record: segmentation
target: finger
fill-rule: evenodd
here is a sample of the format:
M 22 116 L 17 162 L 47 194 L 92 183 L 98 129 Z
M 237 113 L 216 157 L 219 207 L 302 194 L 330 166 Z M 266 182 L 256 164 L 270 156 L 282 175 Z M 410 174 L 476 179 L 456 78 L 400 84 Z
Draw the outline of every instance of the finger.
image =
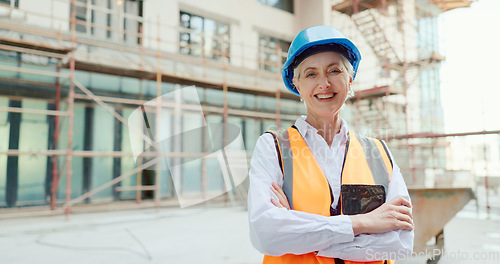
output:
M 280 201 L 283 206 L 288 209 L 290 209 L 290 204 L 289 206 L 287 199 L 286 201 L 286 197 L 283 201 Z
M 283 201 L 283 199 L 279 193 L 275 188 L 274 190 L 274 187 L 269 188 L 271 189 L 274 194 L 275 194 L 278 199 L 279 200 L 275 200 L 278 201 L 281 205 L 282 207 L 286 207 L 286 203 L 285 205 L 282 201 Z
M 273 182 L 272 185 L 273 188 L 279 193 L 281 194 L 279 195 L 283 194 L 282 196 L 284 196 L 284 194 L 281 187 L 282 186 L 280 186 L 275 182 Z
M 397 229 L 401 229 L 410 231 L 414 230 L 414 226 L 411 224 L 407 222 L 400 222 L 399 228 Z
M 290 208 L 290 207 L 286 198 L 287 197 L 284 197 L 276 191 L 275 192 L 275 193 L 277 196 L 281 205 L 288 209 Z
M 286 198 L 286 195 L 285 195 L 283 190 L 281 186 L 280 186 L 276 183 L 273 182 L 274 185 L 276 190 L 280 193 L 283 198 Z
M 290 208 L 288 201 L 286 197 L 282 191 L 281 193 L 277 190 L 280 189 L 281 189 L 277 184 L 273 182 L 273 186 L 271 188 L 272 190 L 275 194 L 279 200 L 279 201 L 282 205 L 288 209 L 289 208 Z
M 396 219 L 401 222 L 410 224 L 412 226 L 414 225 L 412 220 L 408 215 L 402 214 L 396 214 Z
M 401 205 L 411 208 L 412 206 L 410 202 L 404 198 L 400 196 L 401 197 L 397 197 L 391 200 L 390 203 L 396 205 Z
M 276 195 L 279 200 L 281 200 L 281 196 L 280 198 L 281 194 L 273 187 L 275 186 L 270 187 L 270 188 L 275 195 Z
M 396 212 L 403 214 L 407 216 L 411 219 L 413 218 L 411 210 L 408 207 L 404 206 L 396 206 L 395 209 Z
M 414 229 L 414 223 L 412 219 L 410 219 L 406 218 L 405 221 L 400 221 L 401 225 L 402 225 L 402 229 L 410 230 L 410 231 Z
M 278 202 L 279 201 L 273 198 L 271 198 L 271 200 L 272 204 L 279 208 L 283 208 L 283 206 Z

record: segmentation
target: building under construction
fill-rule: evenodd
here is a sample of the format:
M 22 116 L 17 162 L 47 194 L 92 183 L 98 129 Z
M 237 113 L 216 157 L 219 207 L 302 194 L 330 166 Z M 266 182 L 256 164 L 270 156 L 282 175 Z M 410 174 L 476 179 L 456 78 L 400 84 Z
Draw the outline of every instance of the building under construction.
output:
M 315 25 L 332 25 L 344 32 L 359 48 L 363 57 L 354 86 L 356 92 L 344 109 L 343 116 L 354 129 L 368 135 L 386 139 L 409 185 L 425 186 L 425 174 L 436 175 L 446 170 L 446 149 L 448 145 L 443 136 L 430 138 L 416 135 L 444 134 L 443 111 L 441 107 L 439 69 L 445 57 L 440 53 L 437 17 L 443 12 L 472 5 L 469 0 L 357 0 L 349 1 L 307 0 L 215 0 L 211 1 L 185 0 L 161 1 L 145 0 L 5 0 L 0 2 L 0 207 L 7 208 L 48 204 L 53 210 L 83 204 L 126 204 L 128 200 L 156 206 L 176 200 L 176 192 L 199 194 L 216 193 L 231 189 L 231 184 L 212 158 L 203 156 L 204 138 L 180 138 L 168 158 L 189 159 L 183 152 L 188 145 L 199 145 L 200 159 L 182 165 L 179 169 L 183 175 L 174 191 L 174 180 L 168 170 L 150 169 L 146 159 L 135 159 L 129 137 L 130 129 L 139 125 L 126 122 L 132 111 L 156 98 L 186 86 L 196 86 L 203 113 L 194 112 L 181 104 L 146 107 L 145 112 L 168 117 L 165 126 L 175 132 L 201 126 L 206 122 L 236 125 L 240 127 L 245 147 L 250 157 L 257 139 L 265 130 L 290 126 L 306 110 L 296 96 L 288 92 L 282 82 L 280 71 L 292 39 L 301 29 Z M 245 197 L 245 188 L 241 187 L 222 198 L 231 200 Z

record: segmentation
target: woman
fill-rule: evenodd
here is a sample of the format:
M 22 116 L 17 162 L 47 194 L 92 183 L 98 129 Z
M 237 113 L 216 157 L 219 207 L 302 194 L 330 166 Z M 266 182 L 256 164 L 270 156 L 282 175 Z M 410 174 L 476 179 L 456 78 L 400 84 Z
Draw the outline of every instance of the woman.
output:
M 306 105 L 307 116 L 300 116 L 292 127 L 275 132 L 269 131 L 258 138 L 251 162 L 248 204 L 251 241 L 256 249 L 265 254 L 264 263 L 348 263 L 352 261 L 383 263 L 388 260 L 407 256 L 413 248 L 413 225 L 410 200 L 407 189 L 399 169 L 383 141 L 361 136 L 348 130 L 347 124 L 340 116 L 340 111 L 348 96 L 353 93 L 352 86 L 361 57 L 357 47 L 337 29 L 326 26 L 316 26 L 301 31 L 292 42 L 288 52 L 288 58 L 282 70 L 283 79 L 287 88 L 293 93 L 300 96 Z

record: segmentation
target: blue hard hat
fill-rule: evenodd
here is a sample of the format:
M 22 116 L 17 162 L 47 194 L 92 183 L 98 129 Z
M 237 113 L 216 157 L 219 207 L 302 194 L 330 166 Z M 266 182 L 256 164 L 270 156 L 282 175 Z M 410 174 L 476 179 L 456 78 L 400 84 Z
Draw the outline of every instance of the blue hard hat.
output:
M 282 78 L 287 88 L 294 94 L 299 95 L 299 94 L 292 81 L 294 68 L 307 57 L 314 54 L 325 51 L 333 51 L 338 52 L 345 56 L 350 62 L 354 69 L 353 78 L 355 78 L 361 57 L 360 53 L 356 46 L 339 30 L 333 27 L 327 26 L 315 26 L 303 30 L 296 36 L 292 42 L 288 51 L 287 61 L 285 63 L 282 69 Z

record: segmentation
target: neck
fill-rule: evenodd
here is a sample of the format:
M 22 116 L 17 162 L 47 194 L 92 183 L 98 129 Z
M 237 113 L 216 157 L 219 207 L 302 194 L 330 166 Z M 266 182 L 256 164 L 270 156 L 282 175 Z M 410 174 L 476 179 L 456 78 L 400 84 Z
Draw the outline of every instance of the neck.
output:
M 329 146 L 331 146 L 334 136 L 339 133 L 341 128 L 341 122 L 340 117 L 338 113 L 331 117 L 321 117 L 312 115 L 308 113 L 307 116 L 306 121 L 311 125 L 319 131 L 317 133 L 323 137 Z

